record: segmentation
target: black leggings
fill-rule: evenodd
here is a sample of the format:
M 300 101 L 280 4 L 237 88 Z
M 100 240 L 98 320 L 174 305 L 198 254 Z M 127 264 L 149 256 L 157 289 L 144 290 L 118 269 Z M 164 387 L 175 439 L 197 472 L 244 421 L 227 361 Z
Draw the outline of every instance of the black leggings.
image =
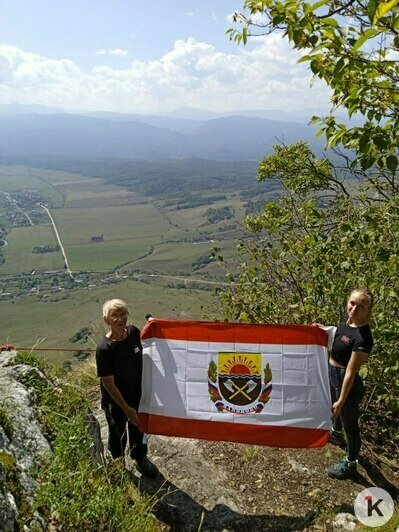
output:
M 117 405 L 109 405 L 105 409 L 105 413 L 108 425 L 109 432 L 108 447 L 113 458 L 123 457 L 124 455 L 127 443 L 127 436 L 129 436 L 129 454 L 132 459 L 140 459 L 147 455 L 147 444 L 143 442 L 143 434 L 135 426 L 130 423 L 122 410 Z
M 347 454 L 350 461 L 356 460 L 359 458 L 361 443 L 359 424 L 359 406 L 365 394 L 365 388 L 362 379 L 356 374 L 353 384 L 338 417 L 334 420 L 333 429 L 339 431 L 344 429 L 347 439 Z M 345 368 L 338 368 L 329 364 L 329 375 L 331 394 L 333 403 L 337 401 L 340 395 L 342 384 L 345 374 Z

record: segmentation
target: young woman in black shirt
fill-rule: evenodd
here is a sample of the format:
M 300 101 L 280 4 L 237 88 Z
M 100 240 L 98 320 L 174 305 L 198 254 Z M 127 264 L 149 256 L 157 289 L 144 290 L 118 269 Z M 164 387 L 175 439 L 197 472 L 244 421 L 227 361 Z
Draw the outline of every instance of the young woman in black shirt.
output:
M 336 330 L 329 362 L 329 374 L 332 399 L 332 417 L 334 421 L 333 430 L 330 436 L 330 442 L 334 444 L 344 443 L 342 432 L 343 427 L 346 437 L 347 457 L 338 463 L 329 468 L 328 475 L 334 478 L 341 479 L 353 476 L 356 472 L 361 443 L 359 424 L 359 406 L 365 392 L 363 382 L 358 373 L 361 366 L 366 360 L 373 346 L 372 334 L 368 324 L 373 306 L 373 295 L 367 288 L 360 288 L 351 292 L 347 303 L 346 314 Z

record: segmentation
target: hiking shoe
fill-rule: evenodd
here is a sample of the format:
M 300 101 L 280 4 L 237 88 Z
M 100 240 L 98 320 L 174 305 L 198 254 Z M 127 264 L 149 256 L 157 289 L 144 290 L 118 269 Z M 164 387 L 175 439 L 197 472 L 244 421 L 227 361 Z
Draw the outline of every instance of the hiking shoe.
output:
M 329 443 L 333 445 L 340 446 L 346 445 L 346 441 L 342 433 L 343 432 L 333 430 L 330 432 L 329 439 Z
M 328 469 L 328 475 L 333 478 L 339 479 L 343 479 L 353 477 L 357 472 L 357 466 L 356 462 L 349 462 L 346 457 L 339 462 Z
M 136 468 L 142 475 L 147 477 L 150 478 L 155 478 L 158 476 L 159 472 L 157 467 L 145 456 L 145 457 L 136 460 Z

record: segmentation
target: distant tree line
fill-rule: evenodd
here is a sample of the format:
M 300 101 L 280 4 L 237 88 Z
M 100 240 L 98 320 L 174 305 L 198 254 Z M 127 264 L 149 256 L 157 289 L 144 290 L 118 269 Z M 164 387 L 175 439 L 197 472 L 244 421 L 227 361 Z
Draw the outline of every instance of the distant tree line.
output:
M 87 342 L 91 337 L 93 333 L 93 330 L 89 327 L 83 327 L 77 331 L 70 339 L 69 337 L 69 341 L 73 343 L 82 342 Z
M 244 205 L 245 213 L 246 215 L 258 213 L 262 212 L 265 203 L 265 199 L 260 199 L 256 200 L 251 200 L 245 203 Z
M 215 260 L 214 258 L 209 255 L 205 255 L 201 256 L 192 263 L 192 268 L 194 271 L 200 269 L 204 267 Z
M 165 199 L 162 204 L 164 208 L 172 207 L 177 210 L 187 209 L 196 207 L 204 205 L 210 205 L 217 201 L 221 201 L 226 200 L 226 194 L 220 194 L 209 196 L 205 196 L 189 194 L 183 194 L 179 197 L 174 196 L 171 198 Z
M 91 242 L 103 242 L 104 240 L 104 235 L 102 234 L 100 235 L 95 235 L 91 236 Z
M 216 223 L 223 220 L 228 219 L 230 219 L 234 217 L 234 209 L 230 207 L 226 206 L 225 207 L 215 208 L 209 208 L 205 213 L 205 215 L 210 223 Z
M 56 252 L 60 251 L 60 247 L 58 244 L 54 246 L 49 245 L 39 246 L 34 247 L 32 251 L 32 253 L 38 254 L 42 254 L 47 253 Z
M 100 177 L 116 185 L 123 186 L 138 193 L 154 197 L 167 199 L 185 194 L 207 194 L 210 190 L 214 193 L 228 193 L 252 190 L 253 195 L 268 191 L 275 185 L 271 182 L 256 185 L 256 163 L 244 161 L 217 161 L 201 159 L 186 159 L 176 160 L 166 159 L 150 161 L 140 160 L 127 160 L 103 159 L 99 161 L 86 159 L 57 157 L 23 156 L 19 157 L 0 157 L 0 164 L 12 164 L 17 162 L 28 166 L 66 171 L 92 177 Z

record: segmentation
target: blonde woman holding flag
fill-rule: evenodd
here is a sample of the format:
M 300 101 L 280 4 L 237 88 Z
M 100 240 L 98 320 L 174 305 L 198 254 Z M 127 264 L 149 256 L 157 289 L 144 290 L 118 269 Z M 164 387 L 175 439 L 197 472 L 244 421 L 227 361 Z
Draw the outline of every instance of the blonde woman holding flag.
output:
M 349 296 L 346 308 L 346 313 L 335 331 L 329 362 L 329 376 L 332 401 L 332 409 L 333 429 L 330 435 L 330 443 L 337 445 L 345 443 L 342 428 L 346 436 L 347 456 L 342 460 L 328 469 L 328 475 L 339 480 L 355 475 L 357 470 L 357 463 L 360 453 L 361 441 L 359 425 L 359 406 L 365 394 L 364 384 L 358 372 L 361 366 L 367 359 L 373 346 L 373 337 L 368 323 L 370 318 L 373 305 L 373 294 L 366 288 L 360 288 L 352 291 Z

